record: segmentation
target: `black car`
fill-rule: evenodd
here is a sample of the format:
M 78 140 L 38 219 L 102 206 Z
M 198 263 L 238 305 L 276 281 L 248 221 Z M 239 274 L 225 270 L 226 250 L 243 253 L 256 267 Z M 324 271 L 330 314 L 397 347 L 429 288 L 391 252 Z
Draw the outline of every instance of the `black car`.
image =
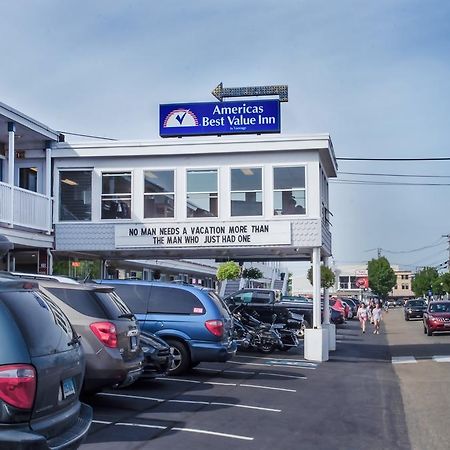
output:
M 78 336 L 74 331 L 69 321 L 60 308 L 47 296 L 39 290 L 36 283 L 23 280 L 13 280 L 0 276 L 0 448 L 9 450 L 18 449 L 40 450 L 53 448 L 64 449 L 75 449 L 81 444 L 88 432 L 92 419 L 92 408 L 80 402 L 79 397 L 84 375 L 85 363 Z
M 419 299 L 415 299 L 417 300 L 411 300 L 407 301 L 404 307 L 404 317 L 406 321 L 408 321 L 412 318 L 423 318 L 424 311 L 426 311 L 427 307 L 427 302 L 426 304 L 425 300 Z
M 144 370 L 141 378 L 147 379 L 167 374 L 171 366 L 173 359 L 169 345 L 162 339 L 152 333 L 146 332 L 141 332 L 140 339 L 140 344 L 144 354 Z

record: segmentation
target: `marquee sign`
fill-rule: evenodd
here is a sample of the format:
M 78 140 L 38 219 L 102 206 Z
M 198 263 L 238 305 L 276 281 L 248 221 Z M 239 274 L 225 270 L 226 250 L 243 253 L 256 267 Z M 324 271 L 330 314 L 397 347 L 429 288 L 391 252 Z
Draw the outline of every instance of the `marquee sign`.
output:
M 281 133 L 280 100 L 254 100 L 255 101 L 211 102 L 170 104 L 160 105 L 160 137 L 173 137 L 203 135 L 214 135 L 260 133 Z
M 115 248 L 131 248 L 135 247 L 146 248 L 210 247 L 222 247 L 265 246 L 291 244 L 291 223 L 287 221 L 260 221 L 256 222 L 217 222 L 152 223 L 119 224 L 115 225 Z

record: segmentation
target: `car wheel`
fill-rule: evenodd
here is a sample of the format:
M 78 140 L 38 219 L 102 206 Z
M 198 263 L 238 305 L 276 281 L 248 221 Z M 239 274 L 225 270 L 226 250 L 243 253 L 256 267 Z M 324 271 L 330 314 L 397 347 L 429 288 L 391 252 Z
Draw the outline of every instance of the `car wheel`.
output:
M 409 321 L 410 320 L 408 315 L 405 315 L 405 321 Z
M 423 330 L 424 334 L 427 334 L 427 330 L 425 326 L 424 326 Z
M 433 333 L 428 327 L 427 329 L 427 336 L 432 336 L 433 334 Z
M 178 375 L 183 373 L 187 371 L 191 365 L 190 356 L 188 351 L 185 345 L 181 342 L 177 340 L 173 339 L 169 339 L 166 341 L 170 348 L 170 352 L 173 358 L 168 374 L 171 375 Z

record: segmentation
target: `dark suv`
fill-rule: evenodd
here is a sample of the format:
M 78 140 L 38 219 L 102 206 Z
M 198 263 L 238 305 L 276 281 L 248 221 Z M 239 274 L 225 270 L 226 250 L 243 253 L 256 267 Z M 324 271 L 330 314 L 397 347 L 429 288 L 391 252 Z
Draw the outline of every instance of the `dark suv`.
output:
M 92 409 L 79 401 L 79 395 L 83 380 L 85 364 L 78 337 L 67 318 L 55 302 L 39 290 L 36 283 L 22 280 L 11 280 L 0 276 L 0 448 L 11 450 L 16 448 L 37 450 L 54 448 L 63 449 L 73 449 L 78 447 L 86 436 L 92 420 Z
M 123 387 L 132 383 L 138 379 L 143 371 L 144 356 L 139 344 L 140 334 L 136 318 L 129 309 L 111 287 L 106 286 L 75 284 L 70 284 L 48 281 L 39 281 L 40 288 L 54 300 L 69 318 L 76 332 L 82 337 L 81 341 L 86 357 L 86 373 L 83 391 L 87 393 L 93 393 L 100 390 L 104 387 L 111 386 Z
M 169 374 L 174 375 L 181 373 L 203 361 L 216 361 L 223 362 L 228 360 L 235 354 L 237 346 L 232 337 L 232 330 L 233 324 L 228 308 L 213 290 L 189 285 L 170 283 L 133 280 L 106 280 L 98 282 L 113 286 L 119 295 L 138 318 L 142 331 L 151 332 L 162 338 L 169 344 L 173 358 Z

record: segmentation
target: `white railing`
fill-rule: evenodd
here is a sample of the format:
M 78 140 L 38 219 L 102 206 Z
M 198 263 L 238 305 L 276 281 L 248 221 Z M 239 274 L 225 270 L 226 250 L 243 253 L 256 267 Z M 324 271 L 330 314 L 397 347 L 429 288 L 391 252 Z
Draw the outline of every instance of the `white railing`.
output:
M 50 217 L 51 199 L 42 194 L 37 193 L 14 186 L 12 189 L 14 190 L 12 200 L 11 197 L 11 186 L 0 182 L 0 221 L 13 225 L 44 231 L 51 231 L 51 222 Z M 11 199 L 13 203 L 11 207 Z

